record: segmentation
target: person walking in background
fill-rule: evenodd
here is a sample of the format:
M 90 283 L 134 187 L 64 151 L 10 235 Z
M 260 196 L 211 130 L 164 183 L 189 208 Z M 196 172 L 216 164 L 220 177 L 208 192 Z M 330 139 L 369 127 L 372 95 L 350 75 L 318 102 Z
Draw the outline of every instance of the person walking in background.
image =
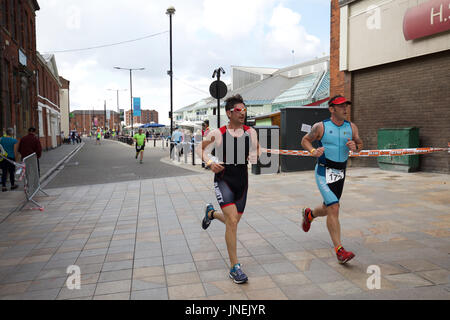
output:
M 96 144 L 100 145 L 101 143 L 101 138 L 102 134 L 100 129 L 97 130 Z
M 40 177 L 40 170 L 39 159 L 41 158 L 42 152 L 42 147 L 39 139 L 36 135 L 36 128 L 32 127 L 28 129 L 28 135 L 22 138 L 19 143 L 18 152 L 19 152 L 21 156 L 21 160 L 34 153 L 36 153 L 37 159 L 38 169 L 39 175 Z
M 74 145 L 76 140 L 76 135 L 74 130 L 71 135 L 72 144 Z
M 9 161 L 15 161 L 17 158 L 17 146 L 18 140 L 12 137 L 14 132 L 12 128 L 8 128 L 6 131 L 6 136 L 0 137 L 0 144 L 6 152 L 6 159 L 4 159 L 0 162 L 0 166 L 2 170 L 2 180 L 1 178 L 2 186 L 2 193 L 7 191 L 6 183 L 8 174 L 9 174 L 11 186 L 11 190 L 17 189 L 18 185 L 15 184 L 15 165 Z
M 209 120 L 205 120 L 202 125 L 202 136 L 204 137 L 208 135 L 209 131 Z
M 141 165 L 143 161 L 143 157 L 145 146 L 146 136 L 143 132 L 143 129 L 139 129 L 138 133 L 137 133 L 133 136 L 133 140 L 136 144 L 136 154 L 135 158 L 137 159 L 140 153 L 140 161 Z
M 178 146 L 183 140 L 183 134 L 179 128 L 180 127 L 176 127 L 175 130 L 175 131 L 172 136 L 172 140 L 180 158 L 181 155 L 181 152 L 179 147 Z

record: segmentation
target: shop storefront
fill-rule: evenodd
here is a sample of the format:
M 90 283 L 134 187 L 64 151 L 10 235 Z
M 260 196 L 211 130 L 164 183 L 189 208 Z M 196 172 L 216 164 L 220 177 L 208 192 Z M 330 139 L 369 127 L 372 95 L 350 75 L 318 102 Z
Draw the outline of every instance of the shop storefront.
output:
M 339 73 L 345 73 L 344 94 L 350 94 L 353 102 L 351 118 L 358 126 L 366 149 L 377 149 L 378 130 L 382 128 L 396 128 L 419 127 L 421 146 L 446 147 L 450 137 L 450 81 L 450 0 L 433 0 L 425 1 L 409 0 L 399 1 L 370 0 L 350 1 L 339 1 L 339 12 L 334 11 L 334 17 L 339 16 L 339 20 L 332 18 L 332 30 L 339 29 Z M 438 153 L 420 157 L 420 171 L 449 172 L 449 158 L 447 153 Z M 376 159 L 359 159 L 353 161 L 353 165 L 370 166 L 377 166 Z

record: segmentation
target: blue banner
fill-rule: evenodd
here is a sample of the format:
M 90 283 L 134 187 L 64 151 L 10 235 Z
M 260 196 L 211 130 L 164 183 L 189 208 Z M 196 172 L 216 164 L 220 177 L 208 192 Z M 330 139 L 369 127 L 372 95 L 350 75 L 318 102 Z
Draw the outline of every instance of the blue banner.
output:
M 133 108 L 134 110 L 133 115 L 136 116 L 140 117 L 141 115 L 141 98 L 137 97 L 139 98 L 133 98 Z

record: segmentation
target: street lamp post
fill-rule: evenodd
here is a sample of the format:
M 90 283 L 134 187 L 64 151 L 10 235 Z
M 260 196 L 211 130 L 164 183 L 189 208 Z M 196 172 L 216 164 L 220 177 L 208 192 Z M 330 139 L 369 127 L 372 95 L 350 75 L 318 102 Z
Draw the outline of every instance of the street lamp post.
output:
M 172 15 L 174 15 L 176 10 L 173 6 L 172 6 L 167 9 L 166 14 L 169 15 L 170 27 L 170 69 L 168 73 L 170 77 L 170 123 L 171 121 L 170 128 L 170 134 L 172 137 L 173 131 L 173 75 L 172 54 Z
M 146 69 L 144 68 L 138 68 L 132 69 L 134 68 L 128 68 L 114 67 L 115 69 L 122 70 L 128 70 L 130 73 L 130 97 L 131 115 L 131 120 L 132 136 L 134 132 L 133 115 L 133 102 L 132 83 L 132 71 L 141 71 Z
M 127 89 L 106 89 L 109 91 L 116 91 L 117 107 L 117 111 L 120 115 L 119 97 L 119 91 L 127 91 Z
M 106 89 L 109 91 L 116 91 L 117 97 L 116 96 L 117 100 L 117 111 L 119 115 L 119 128 L 120 126 L 120 113 L 119 96 L 119 91 L 127 91 L 127 89 Z

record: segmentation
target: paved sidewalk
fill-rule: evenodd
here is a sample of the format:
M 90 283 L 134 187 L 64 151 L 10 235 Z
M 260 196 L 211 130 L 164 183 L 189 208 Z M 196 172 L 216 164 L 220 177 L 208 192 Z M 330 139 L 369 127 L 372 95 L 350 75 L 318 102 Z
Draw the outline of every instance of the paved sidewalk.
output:
M 64 161 L 67 157 L 81 147 L 81 144 L 70 145 L 64 144 L 57 148 L 42 152 L 41 160 L 39 159 L 41 174 L 41 183 L 49 176 L 53 173 L 60 163 Z M 23 181 L 18 182 L 19 188 L 15 190 L 0 194 L 0 222 L 9 214 L 23 203 L 26 199 L 23 189 Z M 9 178 L 8 180 L 8 189 L 9 187 Z
M 51 196 L 37 199 L 46 207 L 45 212 L 31 211 L 16 212 L 0 225 L 0 299 L 303 299 L 450 299 L 450 216 L 449 212 L 450 176 L 445 174 L 388 172 L 373 168 L 349 168 L 342 203 L 341 221 L 344 246 L 357 255 L 347 266 L 338 265 L 334 255 L 324 219 L 318 219 L 307 234 L 301 230 L 300 208 L 321 203 L 312 172 L 259 176 L 251 175 L 247 209 L 238 227 L 238 255 L 250 282 L 244 285 L 235 285 L 227 276 L 229 264 L 224 238 L 224 225 L 215 220 L 206 232 L 200 226 L 206 202 L 216 203 L 210 172 L 201 175 L 46 190 Z M 81 290 L 69 290 L 66 286 L 66 268 L 77 264 L 81 270 Z M 372 264 L 381 268 L 381 290 L 369 290 L 366 285 L 369 275 L 366 270 Z

